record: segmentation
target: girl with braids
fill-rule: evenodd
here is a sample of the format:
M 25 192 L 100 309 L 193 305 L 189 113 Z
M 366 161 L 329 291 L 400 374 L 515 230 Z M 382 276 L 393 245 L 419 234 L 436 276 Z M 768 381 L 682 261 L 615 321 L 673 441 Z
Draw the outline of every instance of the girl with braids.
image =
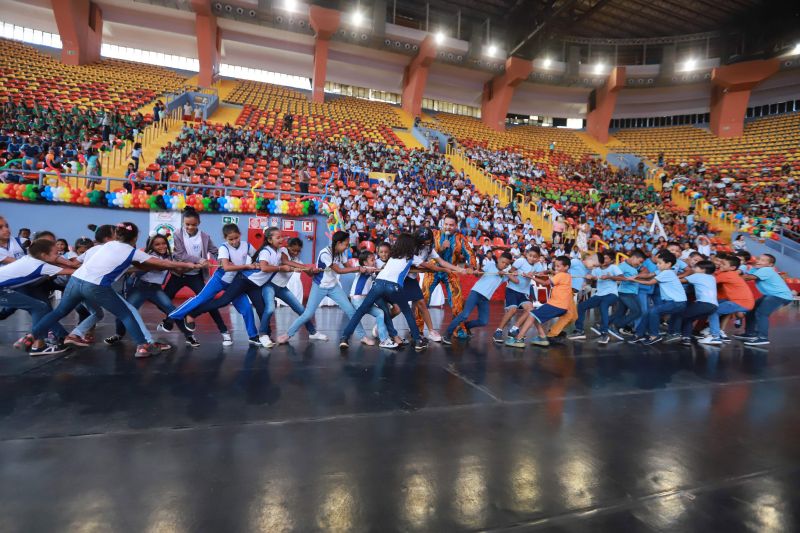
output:
M 63 349 L 63 340 L 67 333 L 59 322 L 83 300 L 109 311 L 121 320 L 137 344 L 136 357 L 147 357 L 172 348 L 169 344 L 154 342 L 135 309 L 131 308 L 119 294 L 115 292 L 112 286 L 133 264 L 145 268 L 186 270 L 194 268 L 194 264 L 177 262 L 154 257 L 136 249 L 135 246 L 139 231 L 137 226 L 131 222 L 123 222 L 116 225 L 116 239 L 101 246 L 72 274 L 59 304 L 55 309 L 33 325 L 32 334 L 36 339 L 42 339 L 50 329 L 55 333 L 56 343 L 54 347 L 46 347 L 43 341 L 38 341 L 31 347 L 31 353 L 40 354 Z
M 130 277 L 126 293 L 127 302 L 137 311 L 145 301 L 149 301 L 167 315 L 176 308 L 161 287 L 169 271 L 165 270 L 151 270 L 142 274 L 137 274 Z M 173 256 L 169 242 L 165 236 L 155 234 L 149 241 L 144 252 L 158 259 L 173 261 Z M 118 318 L 116 322 L 116 334 L 105 339 L 105 343 L 111 345 L 119 343 L 126 333 L 125 324 Z M 185 337 L 187 344 L 193 347 L 201 345 L 186 327 L 181 320 L 177 325 Z

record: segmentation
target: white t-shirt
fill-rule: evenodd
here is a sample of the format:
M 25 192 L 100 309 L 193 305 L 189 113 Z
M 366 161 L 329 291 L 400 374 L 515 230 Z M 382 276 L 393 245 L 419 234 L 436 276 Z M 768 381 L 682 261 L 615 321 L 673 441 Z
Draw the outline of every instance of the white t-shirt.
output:
M 148 271 L 141 275 L 140 279 L 148 283 L 152 283 L 156 284 L 161 285 L 163 284 L 169 271 L 167 270 L 155 270 L 153 271 Z M 149 254 L 151 257 L 160 258 L 157 254 Z
M 390 258 L 379 273 L 377 279 L 395 283 L 402 287 L 404 281 L 407 276 L 410 276 L 409 271 L 419 256 L 415 256 L 411 259 L 401 258 Z
M 429 247 L 424 249 L 420 250 L 418 254 L 414 256 L 413 261 L 413 266 L 418 266 L 429 261 L 431 259 L 436 259 L 440 257 L 433 247 Z M 419 273 L 408 273 L 407 276 L 413 279 L 419 279 Z
M 11 257 L 17 260 L 27 255 L 20 242 L 17 238 L 10 238 L 9 241 L 8 248 L 0 247 L 0 262 L 8 257 Z
M 183 240 L 186 251 L 191 255 L 203 258 L 202 255 L 202 232 L 198 231 L 194 236 L 191 236 L 183 229 Z M 200 269 L 196 269 L 185 273 L 188 275 L 196 275 L 200 274 Z
M 343 256 L 334 256 L 329 245 L 318 254 L 317 263 L 317 267 L 325 270 L 316 274 L 313 278 L 313 282 L 317 284 L 321 288 L 332 288 L 339 284 L 339 275 L 329 267 L 335 263 L 343 268 L 344 260 Z
M 134 261 L 141 263 L 148 261 L 152 256 L 125 243 L 118 241 L 111 241 L 103 245 L 94 247 L 86 252 L 83 265 L 74 272 L 73 277 L 101 286 L 110 286 L 124 274 Z M 90 255 L 89 251 L 97 250 Z
M 52 276 L 58 274 L 62 268 L 50 264 L 30 256 L 24 256 L 19 259 L 0 268 L 0 288 L 9 289 L 20 287 L 36 281 L 45 276 Z
M 366 273 L 359 273 L 351 286 L 350 295 L 352 297 L 363 297 L 367 295 L 372 287 L 374 280 L 374 275 Z
M 248 243 L 242 241 L 238 248 L 233 248 L 226 243 L 220 245 L 218 252 L 218 260 L 227 259 L 234 265 L 247 265 L 252 263 L 252 256 L 256 251 L 254 247 Z M 232 271 L 223 273 L 221 280 L 226 283 L 231 283 L 239 272 Z
M 286 287 L 288 284 L 294 272 L 276 272 L 270 281 L 274 285 L 278 287 Z M 291 258 L 287 248 L 283 247 L 278 250 L 278 255 L 279 259 L 278 264 L 281 264 L 281 261 L 284 255 L 291 260 Z
M 265 261 L 272 266 L 280 266 L 281 262 L 280 252 L 268 246 L 262 248 L 257 257 L 257 262 Z M 259 286 L 261 286 L 270 281 L 276 276 L 277 272 L 266 272 L 259 270 L 246 273 L 245 274 L 251 282 Z

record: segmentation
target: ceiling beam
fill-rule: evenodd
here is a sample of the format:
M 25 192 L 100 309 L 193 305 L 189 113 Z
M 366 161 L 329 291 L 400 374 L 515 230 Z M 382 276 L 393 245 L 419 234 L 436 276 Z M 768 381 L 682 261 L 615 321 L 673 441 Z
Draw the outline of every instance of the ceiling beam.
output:
M 601 9 L 611 1 L 609 0 L 597 0 L 597 2 L 584 12 L 580 14 L 576 17 L 572 19 L 572 23 L 576 24 L 589 18 Z
M 677 11 L 681 11 L 692 14 L 702 20 L 704 18 L 709 18 L 715 21 L 719 20 L 719 16 L 711 16 L 707 13 L 702 13 L 688 7 L 686 2 L 680 2 L 679 5 L 674 5 L 671 1 L 667 1 L 668 8 Z M 711 10 L 712 15 L 719 15 L 719 10 Z
M 642 6 L 642 7 L 660 15 L 681 21 L 693 27 L 697 26 L 696 22 L 687 18 L 680 16 L 674 12 L 669 11 L 645 1 L 635 0 L 627 0 L 633 3 Z M 692 33 L 688 32 L 684 31 L 684 33 Z M 661 22 L 666 22 L 662 20 Z
M 550 5 L 548 11 L 544 13 L 543 19 L 539 23 L 523 40 L 514 47 L 508 55 L 512 56 L 533 39 L 539 33 L 554 22 L 555 18 L 559 16 L 564 11 L 573 7 L 577 0 L 565 0 L 557 9 L 553 9 L 555 2 L 554 0 Z
M 607 7 L 623 15 L 616 15 L 621 18 L 623 22 L 636 23 L 638 27 L 646 29 L 651 28 L 652 19 L 653 15 L 639 12 L 641 11 L 623 9 L 613 4 Z M 665 16 L 660 21 L 661 24 L 669 27 L 673 30 L 680 33 L 692 33 L 686 31 L 686 27 L 676 22 L 675 17 Z M 604 16 L 609 17 L 614 16 L 606 10 L 601 13 Z M 663 16 L 663 13 L 659 13 L 659 17 Z M 630 0 L 636 4 L 635 0 Z M 658 13 L 658 11 L 650 10 Z

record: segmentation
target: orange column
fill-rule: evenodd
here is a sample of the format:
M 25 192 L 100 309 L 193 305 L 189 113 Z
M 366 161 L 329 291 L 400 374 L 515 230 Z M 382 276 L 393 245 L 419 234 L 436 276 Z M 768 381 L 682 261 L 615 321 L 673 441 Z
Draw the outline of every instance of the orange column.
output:
M 615 108 L 618 92 L 625 86 L 625 68 L 623 65 L 613 68 L 605 84 L 600 88 L 595 91 L 595 107 L 587 115 L 587 133 L 596 140 L 602 143 L 608 142 L 609 135 L 608 131 L 610 123 Z
M 506 117 L 515 88 L 532 73 L 532 62 L 518 57 L 511 57 L 506 60 L 505 72 L 487 82 L 484 86 L 481 108 L 482 120 L 484 124 L 496 131 L 504 130 Z
M 103 21 L 101 8 L 87 0 L 55 0 L 51 3 L 62 43 L 62 62 L 69 65 L 80 65 L 92 63 L 100 60 L 100 50 L 102 42 L 102 29 Z
M 340 26 L 341 12 L 311 4 L 309 9 L 309 21 L 316 34 L 315 38 L 312 81 L 312 102 L 319 103 L 324 103 L 324 87 L 325 83 L 330 39 Z
M 402 108 L 406 111 L 414 116 L 420 116 L 422 107 L 422 102 L 430 66 L 434 61 L 436 54 L 436 49 L 434 39 L 429 34 L 420 45 L 418 54 L 414 57 L 404 71 L 402 98 Z
M 743 135 L 744 120 L 751 91 L 754 87 L 777 72 L 780 66 L 780 59 L 774 58 L 767 60 L 756 60 L 718 67 L 712 70 L 712 86 L 710 106 L 710 129 L 713 134 L 721 138 L 737 137 Z
M 221 35 L 217 23 L 216 16 L 212 13 L 210 0 L 192 0 L 192 8 L 195 13 L 195 26 L 198 54 L 199 66 L 198 83 L 200 87 L 211 87 L 218 77 L 221 52 Z

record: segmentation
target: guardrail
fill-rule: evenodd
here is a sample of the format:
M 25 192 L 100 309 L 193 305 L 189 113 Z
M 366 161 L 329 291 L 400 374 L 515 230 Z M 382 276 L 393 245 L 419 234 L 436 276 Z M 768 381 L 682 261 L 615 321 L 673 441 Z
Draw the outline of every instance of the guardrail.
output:
M 597 252 L 603 251 L 607 249 L 610 249 L 610 245 L 606 242 L 600 239 L 594 239 L 594 251 Z M 623 261 L 629 258 L 629 255 L 621 252 L 615 252 L 615 263 L 618 264 Z

